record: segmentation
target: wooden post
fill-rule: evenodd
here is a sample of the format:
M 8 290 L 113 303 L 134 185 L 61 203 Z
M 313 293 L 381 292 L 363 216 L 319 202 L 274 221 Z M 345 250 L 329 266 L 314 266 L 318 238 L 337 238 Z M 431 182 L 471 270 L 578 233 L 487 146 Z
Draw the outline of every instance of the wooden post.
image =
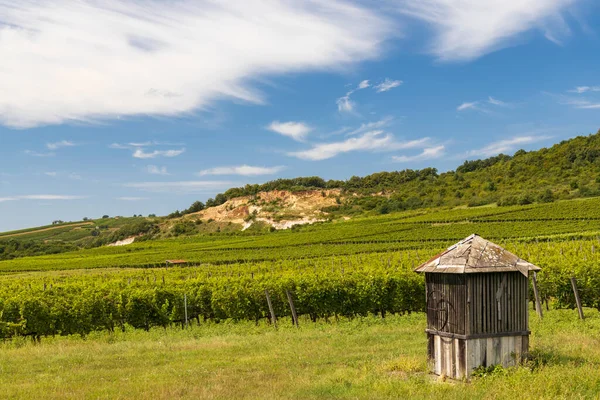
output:
M 575 277 L 571 277 L 570 279 L 574 293 L 580 319 L 584 320 L 584 316 L 581 302 L 576 282 L 576 278 Z
M 184 306 L 185 324 L 186 329 L 188 326 L 188 318 L 187 301 L 187 296 L 188 295 L 184 294 Z
M 543 317 L 543 313 L 542 311 L 540 298 L 537 285 L 537 275 L 535 271 L 534 270 L 533 277 L 533 286 L 535 299 L 536 307 L 536 311 L 540 319 L 544 318 Z
M 271 317 L 271 320 L 275 328 L 277 328 L 277 322 L 276 317 L 272 304 L 269 294 L 268 290 L 266 289 L 265 288 L 265 293 L 269 309 Z
M 290 307 L 292 314 L 293 321 L 297 328 L 298 327 L 299 327 L 298 317 L 296 311 L 291 294 L 287 289 L 286 292 L 286 293 Z

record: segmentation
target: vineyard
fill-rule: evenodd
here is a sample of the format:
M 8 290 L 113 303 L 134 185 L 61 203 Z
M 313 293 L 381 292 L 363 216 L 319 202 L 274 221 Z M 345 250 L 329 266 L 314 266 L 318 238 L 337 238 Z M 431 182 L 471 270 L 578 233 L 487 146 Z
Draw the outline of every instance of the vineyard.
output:
M 371 314 L 382 316 L 423 311 L 425 295 L 422 277 L 412 272 L 413 268 L 448 246 L 474 232 L 497 243 L 542 268 L 538 276 L 541 297 L 549 308 L 574 308 L 575 301 L 569 280 L 576 276 L 584 306 L 600 309 L 600 259 L 597 249 L 600 245 L 600 198 L 521 207 L 504 207 L 409 212 L 316 225 L 297 230 L 252 236 L 216 235 L 138 243 L 127 247 L 108 247 L 50 256 L 24 258 L 0 263 L 0 337 L 29 336 L 37 339 L 52 335 L 86 334 L 101 330 L 121 330 L 129 326 L 142 329 L 185 323 L 185 317 L 197 324 L 207 321 L 267 319 L 270 313 L 264 292 L 270 293 L 274 312 L 279 319 L 291 316 L 287 293 L 291 295 L 297 312 L 310 320 L 363 316 Z M 164 259 L 179 258 L 189 261 L 185 267 L 165 268 Z

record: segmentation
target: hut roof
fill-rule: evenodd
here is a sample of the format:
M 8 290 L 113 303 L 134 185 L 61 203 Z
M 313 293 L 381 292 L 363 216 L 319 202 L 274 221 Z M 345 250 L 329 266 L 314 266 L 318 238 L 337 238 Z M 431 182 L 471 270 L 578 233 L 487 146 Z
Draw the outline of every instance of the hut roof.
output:
M 538 271 L 540 268 L 526 261 L 507 251 L 503 248 L 474 234 L 452 246 L 415 269 L 416 272 L 453 273 L 476 273 L 499 272 L 517 271 L 522 273 L 523 275 L 528 276 L 528 271 Z

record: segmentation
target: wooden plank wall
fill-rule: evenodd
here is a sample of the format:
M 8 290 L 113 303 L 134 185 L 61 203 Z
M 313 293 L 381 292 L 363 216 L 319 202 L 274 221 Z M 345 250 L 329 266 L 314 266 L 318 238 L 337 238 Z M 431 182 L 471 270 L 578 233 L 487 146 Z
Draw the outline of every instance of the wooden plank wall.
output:
M 428 338 L 432 347 L 430 363 L 433 372 L 438 375 L 444 375 L 450 378 L 460 380 L 464 378 L 469 379 L 473 370 L 482 365 L 486 367 L 493 365 L 501 365 L 506 368 L 520 363 L 528 350 L 528 336 L 506 336 L 489 338 L 467 339 L 448 338 L 429 333 Z
M 528 278 L 517 272 L 505 272 L 501 273 L 468 274 L 469 298 L 469 317 L 467 334 L 490 334 L 510 332 L 523 332 L 528 330 L 527 318 L 528 294 Z
M 457 274 L 426 273 L 426 281 L 428 297 L 427 312 L 427 325 L 428 329 L 449 333 L 466 334 L 466 299 L 467 289 L 466 282 L 467 278 L 463 275 Z

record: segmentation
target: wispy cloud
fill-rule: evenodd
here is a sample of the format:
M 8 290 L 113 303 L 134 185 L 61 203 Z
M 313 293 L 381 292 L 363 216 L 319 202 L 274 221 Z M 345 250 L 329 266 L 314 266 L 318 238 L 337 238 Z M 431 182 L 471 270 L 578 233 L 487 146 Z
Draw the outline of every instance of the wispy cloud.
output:
M 161 167 L 159 167 L 155 165 L 149 165 L 146 167 L 146 171 L 151 174 L 157 175 L 161 175 L 165 176 L 170 175 L 167 170 L 167 168 L 165 166 Z
M 390 116 L 387 116 L 377 121 L 366 123 L 361 124 L 361 126 L 355 129 L 349 131 L 345 131 L 346 135 L 349 136 L 357 135 L 366 132 L 380 129 L 386 127 L 390 126 L 394 118 Z
M 141 147 L 160 146 L 182 146 L 185 144 L 180 142 L 173 143 L 175 142 L 155 141 L 144 141 L 146 142 L 141 142 L 119 143 L 113 143 L 108 147 L 114 149 L 134 150 Z
M 399 80 L 392 80 L 386 77 L 385 81 L 375 86 L 374 87 L 378 93 L 385 92 L 402 85 L 403 81 Z
M 580 97 L 575 98 L 559 95 L 558 94 L 560 104 L 569 105 L 575 108 L 580 109 L 596 109 L 600 108 L 600 101 L 598 100 L 593 101 L 585 99 L 579 98 Z
M 306 124 L 302 122 L 297 122 L 293 121 L 285 122 L 274 121 L 266 128 L 279 134 L 292 138 L 294 140 L 301 142 L 305 140 L 307 136 L 312 130 L 312 128 Z
M 600 92 L 600 86 L 579 86 L 574 89 L 568 91 L 574 93 L 576 93 L 580 94 L 588 92 Z
M 62 140 L 62 141 L 50 143 L 47 143 L 46 145 L 49 150 L 56 150 L 60 148 L 67 147 L 71 147 L 75 146 L 75 143 L 66 140 Z
M 352 113 L 355 111 L 356 103 L 350 98 L 355 92 L 371 87 L 370 80 L 363 80 L 353 89 L 346 92 L 346 95 L 341 97 L 336 100 L 337 107 L 339 112 L 344 113 Z
M 6 197 L 1 197 L 0 202 L 26 200 L 76 200 L 88 198 L 85 196 L 59 195 L 43 194 L 37 195 L 21 195 Z
M 445 146 L 443 145 L 434 147 L 426 148 L 419 154 L 412 156 L 393 156 L 392 159 L 397 162 L 410 162 L 426 160 L 435 159 L 442 157 L 445 153 Z
M 226 181 L 179 181 L 177 182 L 144 182 L 128 183 L 122 186 L 132 188 L 150 192 L 189 193 L 205 193 L 228 188 L 234 185 L 234 182 Z
M 150 159 L 160 157 L 175 157 L 180 155 L 185 152 L 185 148 L 175 150 L 155 150 L 150 152 L 146 152 L 142 149 L 137 149 L 133 154 L 133 158 L 146 159 Z
M 365 133 L 358 137 L 353 137 L 340 142 L 324 143 L 318 144 L 307 150 L 286 153 L 290 156 L 306 160 L 317 161 L 332 158 L 340 154 L 345 153 L 359 151 L 391 151 L 410 148 L 417 148 L 422 146 L 430 139 L 426 138 L 411 141 L 401 142 L 396 141 L 393 135 L 380 130 Z
M 508 153 L 517 149 L 518 146 L 539 142 L 551 138 L 551 136 L 541 135 L 524 135 L 494 142 L 482 148 L 473 150 L 467 152 L 467 157 L 477 156 L 478 157 L 489 157 L 497 155 L 501 153 Z
M 457 107 L 457 111 L 462 111 L 472 109 L 476 110 L 478 107 L 479 102 L 477 101 L 473 102 L 465 102 L 461 104 Z
M 338 106 L 338 111 L 342 113 L 349 113 L 353 112 L 355 107 L 356 103 L 350 99 L 350 97 L 353 92 L 348 92 L 346 95 L 341 97 L 336 100 L 337 108 Z
M 0 123 L 21 128 L 75 121 L 88 121 L 137 115 L 180 115 L 207 108 L 215 100 L 225 97 L 255 103 L 265 102 L 262 96 L 252 85 L 253 78 L 290 72 L 339 69 L 357 62 L 379 57 L 386 38 L 395 35 L 394 24 L 391 18 L 358 3 L 347 1 L 267 1 L 257 0 L 217 2 L 209 0 L 149 1 L 75 1 L 70 0 L 26 1 L 0 0 L 0 18 L 2 22 L 2 89 L 0 93 Z M 113 64 L 105 60 L 119 60 Z
M 357 88 L 360 89 L 364 89 L 370 87 L 370 85 L 369 80 L 364 80 L 360 82 Z
M 117 200 L 124 201 L 129 201 L 133 202 L 136 201 L 140 201 L 147 200 L 147 198 L 145 197 L 119 197 L 115 199 Z
M 428 50 L 442 61 L 460 61 L 471 60 L 499 49 L 521 43 L 521 35 L 530 30 L 540 30 L 546 38 L 556 43 L 560 43 L 563 37 L 569 36 L 569 28 L 563 17 L 569 6 L 574 4 L 576 0 L 514 0 L 492 1 L 470 0 L 457 1 L 451 0 L 393 0 L 391 4 L 396 4 L 399 12 L 427 23 L 435 31 L 435 36 Z
M 216 175 L 234 175 L 249 176 L 272 175 L 282 171 L 285 167 L 281 166 L 269 167 L 261 167 L 245 165 L 235 166 L 218 167 L 207 169 L 200 171 L 197 175 L 201 176 Z
M 52 157 L 56 155 L 54 152 L 48 152 L 44 153 L 31 150 L 25 150 L 24 153 L 30 156 L 37 157 Z
M 500 100 L 495 98 L 491 96 L 489 96 L 488 99 L 488 103 L 496 106 L 505 107 L 510 107 L 511 105 L 511 104 Z
M 55 177 L 59 174 L 56 172 L 51 171 L 47 172 L 43 172 L 45 173 L 43 174 L 51 177 Z

